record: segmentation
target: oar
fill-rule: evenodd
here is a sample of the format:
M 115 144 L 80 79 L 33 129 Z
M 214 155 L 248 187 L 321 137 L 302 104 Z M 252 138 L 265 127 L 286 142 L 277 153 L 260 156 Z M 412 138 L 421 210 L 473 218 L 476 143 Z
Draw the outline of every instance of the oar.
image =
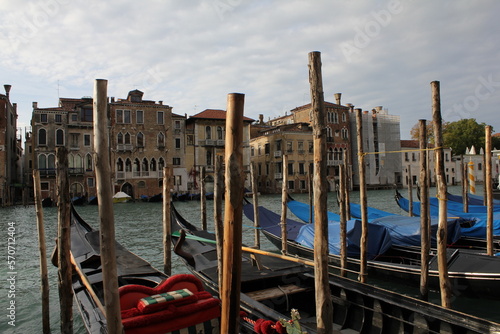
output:
M 293 257 L 274 253 L 248 247 L 243 246 L 242 251 L 263 255 L 269 256 L 302 264 L 310 266 L 314 266 L 314 262 Z M 193 235 L 186 234 L 187 239 L 209 243 L 215 243 L 217 241 Z M 176 237 L 180 237 L 180 233 L 178 231 L 172 232 L 172 236 Z

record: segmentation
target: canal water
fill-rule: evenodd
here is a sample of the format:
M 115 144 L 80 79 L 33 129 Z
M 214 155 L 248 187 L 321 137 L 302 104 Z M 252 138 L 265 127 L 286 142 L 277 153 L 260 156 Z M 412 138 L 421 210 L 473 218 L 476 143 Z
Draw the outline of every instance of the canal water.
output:
M 0 308 L 1 312 L 0 333 L 41 333 L 41 307 L 39 261 L 39 253 L 36 224 L 36 213 L 33 205 L 25 207 L 21 206 L 0 209 L 0 248 L 2 252 L 0 271 L 2 282 L 0 292 Z M 114 204 L 115 227 L 117 240 L 128 249 L 144 258 L 157 268 L 163 268 L 162 231 L 162 203 L 150 203 L 136 202 Z M 455 309 L 500 322 L 500 301 L 484 301 L 472 299 L 459 298 L 453 301 Z M 368 205 L 393 213 L 406 215 L 395 203 L 393 190 L 370 190 L 368 194 Z M 60 333 L 58 294 L 57 289 L 57 270 L 48 261 L 50 288 L 50 312 L 52 333 Z M 57 208 L 43 208 L 45 230 L 49 257 L 54 245 L 57 229 Z M 174 203 L 179 212 L 190 222 L 200 225 L 200 201 L 189 201 Z M 91 225 L 98 229 L 98 206 L 77 206 L 78 213 Z M 281 195 L 261 195 L 258 204 L 276 212 L 281 212 Z M 416 296 L 419 287 L 398 286 L 391 283 L 375 281 L 374 284 L 390 289 Z M 253 244 L 254 232 L 251 222 L 244 217 L 243 240 L 245 244 Z M 74 333 L 86 333 L 76 307 L 74 307 Z M 173 273 L 188 273 L 187 269 L 173 254 Z M 213 201 L 207 201 L 208 228 L 213 231 Z M 328 210 L 337 211 L 336 201 L 334 193 L 328 193 Z M 260 241 L 264 250 L 276 250 L 263 236 Z M 297 194 L 293 197 L 299 201 L 308 202 L 308 194 Z M 351 195 L 351 202 L 358 202 L 359 194 L 354 191 Z M 451 187 L 449 191 L 458 195 L 461 190 L 457 187 Z M 439 296 L 435 293 L 431 297 L 433 302 L 439 303 Z M 294 219 L 293 215 L 289 212 L 288 217 Z

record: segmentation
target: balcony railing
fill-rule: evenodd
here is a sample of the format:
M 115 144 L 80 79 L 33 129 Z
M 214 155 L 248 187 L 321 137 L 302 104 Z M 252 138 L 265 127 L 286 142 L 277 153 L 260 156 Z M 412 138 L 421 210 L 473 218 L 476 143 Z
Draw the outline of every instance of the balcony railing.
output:
M 132 151 L 133 147 L 132 144 L 118 144 L 117 147 L 117 151 Z
M 73 175 L 84 174 L 84 168 L 78 168 L 71 167 L 67 169 L 69 170 L 68 171 L 70 175 Z
M 282 178 L 282 173 L 275 173 L 275 179 L 282 179 L 283 177 Z
M 164 171 L 161 170 L 157 171 L 135 171 L 131 172 L 117 171 L 115 175 L 117 180 L 121 180 L 139 178 L 162 178 L 163 176 L 163 172 Z
M 338 166 L 342 164 L 342 161 L 340 160 L 327 160 L 327 166 Z
M 40 175 L 41 176 L 55 176 L 56 174 L 56 169 L 54 168 L 48 168 L 44 169 L 39 169 Z
M 281 157 L 282 156 L 282 152 L 280 149 L 279 151 L 275 151 L 274 153 L 274 157 L 277 158 Z

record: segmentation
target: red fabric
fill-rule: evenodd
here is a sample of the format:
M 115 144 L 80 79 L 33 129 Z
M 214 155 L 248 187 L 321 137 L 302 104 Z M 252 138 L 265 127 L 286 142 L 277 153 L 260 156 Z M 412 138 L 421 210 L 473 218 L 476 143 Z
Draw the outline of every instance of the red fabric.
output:
M 254 331 L 259 334 L 275 334 L 276 332 L 274 328 L 275 324 L 273 321 L 269 320 L 261 319 L 259 319 L 255 322 L 254 327 Z
M 286 328 L 284 327 L 283 326 L 280 321 L 278 321 L 275 326 L 275 329 L 278 334 L 286 334 L 287 332 Z
M 156 288 L 151 288 L 139 285 L 127 285 L 120 287 L 119 291 L 122 320 L 123 326 L 127 334 L 140 334 L 164 333 L 174 331 L 208 321 L 212 319 L 220 317 L 220 301 L 212 297 L 208 292 L 204 291 L 201 281 L 192 275 L 184 274 L 180 274 L 171 277 L 162 282 Z M 145 297 L 165 292 L 178 290 L 188 288 L 194 294 L 193 298 L 186 298 L 178 303 L 163 303 L 166 305 L 152 313 L 148 312 L 144 313 L 137 307 L 140 300 Z

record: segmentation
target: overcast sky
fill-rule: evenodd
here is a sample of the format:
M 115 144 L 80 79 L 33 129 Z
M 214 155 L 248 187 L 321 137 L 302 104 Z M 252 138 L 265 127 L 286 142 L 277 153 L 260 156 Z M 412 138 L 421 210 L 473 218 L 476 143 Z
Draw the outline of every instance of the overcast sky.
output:
M 310 102 L 308 75 L 308 52 L 321 51 L 325 101 L 335 102 L 334 93 L 342 92 L 342 104 L 350 103 L 366 111 L 380 105 L 401 118 L 401 139 L 410 139 L 410 130 L 421 118 L 432 119 L 430 81 L 440 80 L 442 116 L 445 121 L 472 118 L 493 126 L 495 132 L 500 132 L 500 19 L 500 0 L 469 1 L 453 0 L 446 1 L 304 0 L 269 1 L 241 0 L 170 1 L 166 0 L 121 1 L 69 0 L 0 0 L 0 84 L 12 84 L 11 101 L 18 104 L 19 126 L 28 126 L 34 100 L 42 107 L 58 106 L 58 97 L 78 98 L 93 95 L 94 78 L 108 79 L 108 95 L 125 99 L 129 90 L 138 89 L 144 92 L 144 99 L 161 101 L 173 107 L 174 113 L 192 115 L 208 108 L 225 109 L 227 93 L 245 93 L 245 115 L 255 119 L 262 113 L 266 119 L 282 115 L 293 108 Z

